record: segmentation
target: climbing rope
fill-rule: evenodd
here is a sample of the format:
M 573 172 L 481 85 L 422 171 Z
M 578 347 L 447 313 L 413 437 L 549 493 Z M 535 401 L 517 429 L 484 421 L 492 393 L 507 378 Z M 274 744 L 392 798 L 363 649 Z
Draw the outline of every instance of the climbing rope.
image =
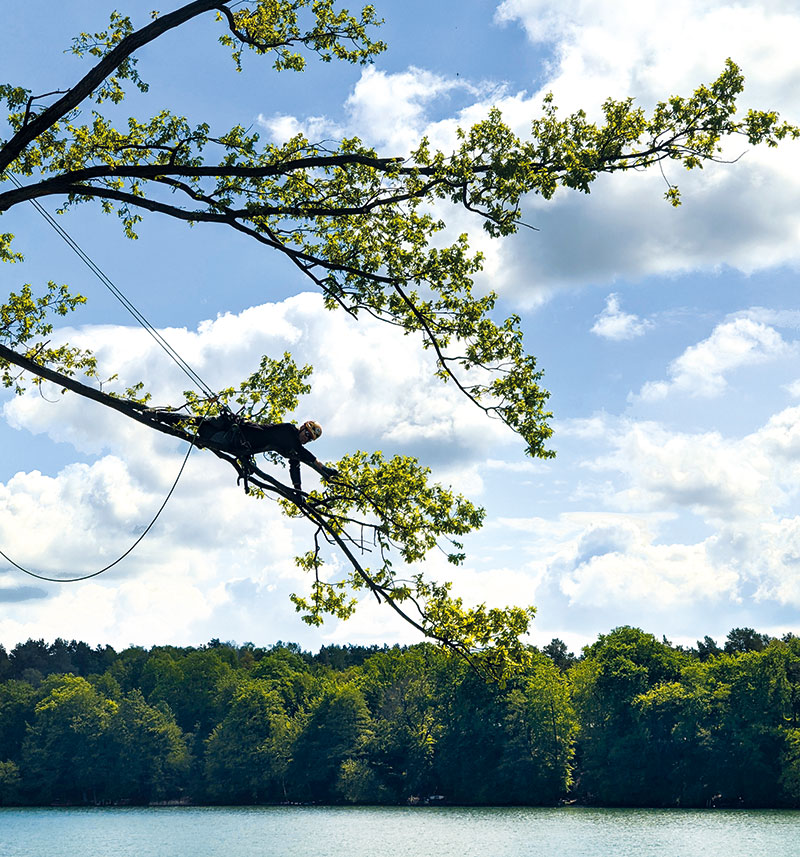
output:
M 215 399 L 214 392 L 148 320 L 67 232 L 37 200 L 31 198 L 30 203 L 101 282 L 179 367 L 195 385 L 203 391 L 208 398 L 207 411 Z M 0 556 L 21 572 L 34 578 L 48 582 L 65 583 L 84 581 L 102 574 L 115 566 L 130 554 L 144 538 L 157 521 L 172 495 L 181 477 L 196 442 L 191 441 L 177 475 L 164 500 L 151 521 L 130 547 L 119 557 L 98 571 L 70 578 L 47 576 L 31 570 L 18 563 L 0 549 Z M 22 186 L 14 175 L 7 171 L 6 175 L 19 190 Z
M 27 575 L 40 580 L 59 583 L 69 583 L 83 581 L 97 576 L 109 570 L 128 556 L 144 538 L 157 521 L 172 495 L 181 477 L 191 452 L 194 447 L 194 442 L 191 442 L 176 477 L 164 500 L 153 518 L 145 529 L 128 549 L 114 561 L 97 571 L 76 577 L 68 578 L 47 576 L 33 571 L 19 564 L 0 549 L 0 555 L 13 566 Z

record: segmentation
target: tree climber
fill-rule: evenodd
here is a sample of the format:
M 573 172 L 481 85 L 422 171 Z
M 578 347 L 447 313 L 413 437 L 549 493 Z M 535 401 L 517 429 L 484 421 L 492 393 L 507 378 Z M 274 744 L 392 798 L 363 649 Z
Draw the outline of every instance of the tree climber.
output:
M 245 491 L 247 488 L 247 472 L 252 469 L 252 457 L 261 452 L 274 452 L 289 460 L 289 471 L 292 484 L 296 491 L 302 491 L 300 468 L 301 461 L 327 479 L 338 476 L 338 471 L 322 463 L 304 446 L 322 436 L 322 428 L 317 422 L 309 420 L 298 427 L 291 423 L 261 424 L 243 419 L 229 412 L 213 417 L 187 417 L 173 411 L 154 410 L 153 414 L 158 420 L 171 424 L 179 423 L 196 426 L 199 447 L 207 444 L 237 457 L 244 466 Z

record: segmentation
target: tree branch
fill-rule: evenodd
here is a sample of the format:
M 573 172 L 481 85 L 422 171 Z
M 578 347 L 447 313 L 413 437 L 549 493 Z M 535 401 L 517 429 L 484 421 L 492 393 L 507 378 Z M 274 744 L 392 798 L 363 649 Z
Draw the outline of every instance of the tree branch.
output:
M 170 30 L 180 26 L 198 15 L 222 7 L 221 0 L 196 0 L 155 20 L 145 27 L 126 36 L 60 99 L 21 128 L 0 150 L 0 174 L 23 152 L 26 146 L 78 105 L 86 98 L 127 59 L 137 50 Z

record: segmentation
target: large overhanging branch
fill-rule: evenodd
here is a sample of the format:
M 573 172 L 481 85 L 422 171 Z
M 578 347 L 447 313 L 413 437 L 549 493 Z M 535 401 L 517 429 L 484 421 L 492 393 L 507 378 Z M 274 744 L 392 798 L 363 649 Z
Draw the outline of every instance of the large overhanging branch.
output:
M 158 419 L 157 412 L 137 402 L 115 396 L 84 383 L 71 376 L 55 370 L 0 344 L 0 360 L 17 366 L 24 371 L 57 385 L 78 395 L 116 411 L 129 418 L 159 432 L 197 445 L 197 435 L 171 422 L 165 422 Z M 209 440 L 204 440 L 202 446 L 229 463 L 241 474 L 241 466 L 235 457 L 231 455 L 219 445 Z M 286 488 L 287 496 L 292 492 Z
M 210 166 L 183 165 L 179 163 L 98 165 L 77 170 L 68 170 L 50 178 L 42 180 L 27 190 L 17 199 L 12 195 L 3 195 L 4 200 L 7 196 L 12 200 L 11 204 L 22 199 L 32 198 L 38 188 L 50 194 L 50 186 L 85 182 L 101 179 L 121 178 L 136 179 L 159 179 L 165 176 L 188 178 L 270 178 L 287 176 L 294 172 L 318 169 L 332 169 L 337 167 L 364 166 L 377 171 L 409 174 L 417 171 L 407 167 L 398 169 L 392 165 L 400 163 L 401 159 L 371 157 L 359 154 L 310 156 L 292 160 L 281 160 L 273 164 L 256 166 L 233 165 L 223 163 Z M 144 145 L 135 148 L 157 153 L 159 147 Z M 430 176 L 434 170 L 427 167 L 422 173 Z
M 167 32 L 204 13 L 220 7 L 222 0 L 195 0 L 172 12 L 160 17 L 149 24 L 127 36 L 92 68 L 85 76 L 52 105 L 32 118 L 16 133 L 0 151 L 0 174 L 16 159 L 29 144 L 87 99 L 121 64 L 138 50 Z
M 254 38 L 237 26 L 234 15 L 228 7 L 232 5 L 242 7 L 242 3 L 234 3 L 230 0 L 194 0 L 169 13 L 158 16 L 149 24 L 124 36 L 94 65 L 90 71 L 56 101 L 40 113 L 33 115 L 28 104 L 24 123 L 0 151 L 0 174 L 16 160 L 30 143 L 77 108 L 110 78 L 142 48 L 170 31 L 205 13 L 215 11 L 226 21 L 230 33 L 238 40 L 263 53 L 297 44 L 304 44 L 320 52 L 322 43 L 346 37 L 355 42 L 364 38 L 363 27 L 359 28 L 353 19 L 347 19 L 324 34 L 313 30 L 305 33 L 288 26 L 284 38 Z M 351 61 L 366 61 L 371 54 L 382 50 L 384 46 L 380 43 L 371 44 L 367 42 Z M 287 20 L 297 13 L 297 8 L 287 12 Z M 371 18 L 367 23 L 379 23 Z M 298 3 L 296 7 L 301 7 L 307 3 Z M 49 94 L 62 94 L 57 90 Z
M 498 679 L 502 670 L 486 658 L 478 658 L 464 641 L 440 631 L 430 619 L 423 604 L 402 587 L 403 597 L 398 599 L 394 578 L 382 583 L 374 577 L 357 557 L 356 551 L 365 551 L 365 540 L 348 534 L 348 527 L 377 534 L 382 531 L 382 524 L 329 511 L 327 507 L 330 499 L 324 495 L 312 496 L 292 489 L 250 462 L 243 461 L 220 444 L 205 438 L 199 443 L 194 429 L 159 418 L 159 412 L 135 401 L 119 398 L 53 369 L 0 344 L 0 359 L 71 392 L 109 408 L 152 429 L 207 449 L 232 466 L 237 474 L 237 481 L 242 479 L 263 492 L 293 505 L 343 557 L 363 584 L 380 601 L 384 602 L 402 619 L 423 635 L 460 655 L 474 668 Z M 405 603 L 412 605 L 418 618 L 404 608 Z M 337 486 L 334 480 L 328 491 L 336 496 Z M 339 485 L 342 490 L 351 491 L 353 486 Z M 381 510 L 376 507 L 374 511 L 379 514 Z
M 149 179 L 172 190 L 181 190 L 190 200 L 207 202 L 207 209 L 185 209 L 164 204 L 140 194 L 125 192 L 109 186 L 84 183 L 88 177 L 80 175 L 88 171 L 69 173 L 0 194 L 0 213 L 22 202 L 53 196 L 79 196 L 87 198 L 107 199 L 157 212 L 190 222 L 220 222 L 215 215 L 220 204 L 213 196 L 201 193 L 177 180 L 184 173 L 161 169 Z M 455 186 L 448 179 L 439 179 L 425 184 L 413 192 L 387 192 L 367 199 L 363 204 L 351 205 L 323 204 L 312 202 L 301 205 L 289 205 L 254 203 L 245 208 L 225 208 L 235 218 L 251 220 L 262 217 L 295 218 L 333 218 L 368 215 L 377 210 L 426 199 L 434 188 L 440 185 Z M 484 217 L 486 213 L 465 202 L 467 209 Z M 225 167 L 221 167 L 216 174 L 220 178 L 228 177 Z M 101 178 L 108 179 L 122 177 L 115 172 Z
M 292 176 L 294 172 L 362 166 L 399 180 L 412 175 L 431 179 L 410 190 L 402 183 L 380 189 L 380 194 L 359 204 L 321 204 L 311 201 L 302 205 L 286 205 L 257 202 L 246 208 L 227 210 L 237 218 L 272 216 L 296 218 L 334 217 L 366 215 L 380 208 L 429 199 L 436 189 L 443 187 L 469 211 L 487 219 L 493 216 L 471 200 L 470 184 L 457 177 L 441 173 L 442 169 L 423 165 L 397 166 L 404 160 L 398 157 L 382 158 L 353 154 L 349 155 L 315 156 L 258 166 L 244 166 L 222 163 L 211 166 L 195 166 L 170 163 L 102 165 L 66 171 L 0 194 L 0 213 L 22 202 L 52 196 L 78 195 L 113 200 L 189 221 L 220 222 L 215 215 L 213 198 L 206 196 L 208 209 L 188 209 L 164 205 L 141 194 L 128 193 L 102 183 L 124 179 L 151 182 L 182 190 L 191 198 L 196 200 L 195 189 L 171 180 L 212 178 L 260 180 Z M 691 147 L 680 146 L 677 140 L 672 139 L 643 150 L 599 157 L 592 165 L 592 172 L 611 172 L 649 167 L 682 153 L 688 155 L 696 151 Z M 546 171 L 556 182 L 568 172 L 568 167 L 555 168 L 552 163 L 527 161 L 523 167 L 528 172 Z M 493 172 L 497 165 L 473 164 L 470 171 L 476 179 Z M 137 147 L 156 154 L 159 147 L 143 145 Z M 229 192 L 246 193 L 242 188 L 228 187 Z M 1 157 L 16 137 L 0 150 Z M 246 192 L 259 195 L 258 189 Z

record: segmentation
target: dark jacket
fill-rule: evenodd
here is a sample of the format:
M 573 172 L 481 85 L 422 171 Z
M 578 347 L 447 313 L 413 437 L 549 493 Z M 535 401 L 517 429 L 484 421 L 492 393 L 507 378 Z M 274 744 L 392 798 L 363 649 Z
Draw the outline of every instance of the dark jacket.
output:
M 301 486 L 300 469 L 300 462 L 313 466 L 317 463 L 314 455 L 300 443 L 298 427 L 290 423 L 270 424 L 262 425 L 248 422 L 232 423 L 230 418 L 226 416 L 207 418 L 201 422 L 198 431 L 200 438 L 207 440 L 224 447 L 233 454 L 239 456 L 250 456 L 267 451 L 274 452 L 289 460 L 290 477 L 294 487 L 299 490 Z

